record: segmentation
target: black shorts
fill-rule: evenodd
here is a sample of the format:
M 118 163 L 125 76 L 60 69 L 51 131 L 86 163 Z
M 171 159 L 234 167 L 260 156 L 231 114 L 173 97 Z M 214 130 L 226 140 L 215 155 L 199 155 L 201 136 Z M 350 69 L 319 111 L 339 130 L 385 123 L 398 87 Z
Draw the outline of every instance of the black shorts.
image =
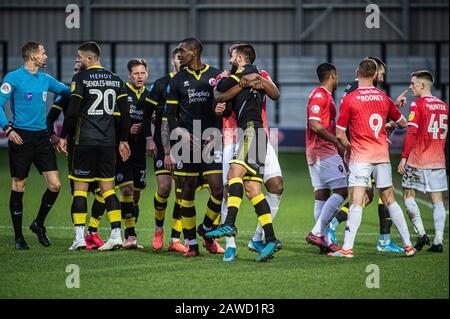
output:
M 167 174 L 168 175 L 172 175 L 171 171 L 165 169 L 164 164 L 164 160 L 165 154 L 163 146 L 158 143 L 156 144 L 157 148 L 157 156 L 155 156 L 153 161 L 154 163 L 154 174 L 157 175 Z
M 86 182 L 101 181 L 115 181 L 116 161 L 116 147 L 112 146 L 95 146 L 75 145 L 73 149 L 73 161 L 70 173 L 69 178 L 76 181 Z
M 117 161 L 116 174 L 116 187 L 119 187 L 130 184 L 133 184 L 135 190 L 142 191 L 146 186 L 146 165 L 145 160 L 142 164 L 131 160 L 124 162 L 118 159 Z
M 39 131 L 32 131 L 17 129 L 13 130 L 18 134 L 19 134 L 23 141 L 23 145 L 18 145 L 10 141 L 8 144 L 8 149 L 11 177 L 21 180 L 27 178 L 32 164 L 34 164 L 40 173 L 51 171 L 58 171 L 57 163 L 54 149 L 50 141 L 48 132 L 47 130 Z
M 265 160 L 267 152 L 267 135 L 265 129 L 261 127 L 253 127 L 249 126 L 244 132 L 243 136 L 238 136 L 237 144 L 233 154 L 233 160 L 230 161 L 230 164 L 234 163 L 242 166 L 246 168 L 247 172 L 243 180 L 253 180 L 261 182 L 263 181 L 264 173 Z
M 206 176 L 210 174 L 223 174 L 222 161 L 222 151 L 215 150 L 215 154 L 210 154 L 211 157 L 207 161 L 200 155 L 200 161 L 195 162 L 192 150 L 191 151 L 190 158 L 190 162 L 186 163 L 182 161 L 178 162 L 175 170 L 174 175 L 179 176 L 192 176 L 196 177 L 201 176 Z

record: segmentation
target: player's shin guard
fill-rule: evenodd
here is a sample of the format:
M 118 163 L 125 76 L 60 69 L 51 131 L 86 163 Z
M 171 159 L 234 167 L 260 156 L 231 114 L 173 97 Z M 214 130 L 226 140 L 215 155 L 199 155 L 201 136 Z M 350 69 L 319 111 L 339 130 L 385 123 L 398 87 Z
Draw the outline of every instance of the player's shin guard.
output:
M 362 207 L 360 206 L 352 205 L 349 209 L 347 224 L 345 230 L 344 245 L 343 243 L 342 249 L 345 250 L 353 249 L 355 239 L 362 220 Z
M 276 239 L 273 227 L 271 214 L 270 211 L 270 207 L 265 198 L 264 194 L 259 194 L 259 195 L 251 199 L 251 202 L 254 207 L 257 217 L 258 215 L 258 220 L 262 227 L 264 231 L 266 239 L 266 242 L 274 242 Z
M 120 203 L 122 220 L 125 226 L 125 238 L 128 238 L 130 236 L 136 236 L 135 230 L 135 226 L 134 207 L 133 196 L 121 196 L 121 200 Z
M 84 236 L 84 229 L 86 221 L 87 209 L 87 192 L 83 191 L 74 191 L 73 200 L 72 202 L 71 213 L 73 225 L 75 226 L 76 232 L 76 240 L 81 240 Z
M 58 196 L 59 192 L 53 192 L 48 189 L 47 189 L 45 193 L 43 194 L 39 211 L 35 221 L 38 226 L 43 226 L 43 225 L 48 214 L 51 208 L 55 202 Z
M 183 234 L 187 244 L 189 245 L 191 250 L 198 249 L 198 244 L 196 238 L 196 212 L 195 208 L 194 199 L 182 199 L 180 205 L 180 212 L 182 216 L 182 220 Z
M 172 222 L 171 237 L 172 240 L 176 240 L 180 239 L 181 233 L 183 231 L 180 210 L 181 199 L 175 198 L 175 203 L 173 209 Z
M 243 196 L 244 189 L 243 182 L 242 178 L 231 178 L 228 183 L 228 191 L 227 204 L 228 210 L 225 222 L 224 224 L 230 226 L 234 226 L 239 208 L 241 204 Z
M 23 237 L 22 228 L 23 205 L 23 201 L 22 201 L 24 193 L 22 192 L 11 191 L 10 198 L 10 213 L 13 225 L 16 240 L 19 238 Z
M 92 234 L 96 233 L 100 224 L 100 222 L 105 210 L 105 202 L 104 198 L 100 195 L 100 191 L 95 193 L 95 198 L 92 205 L 91 212 L 91 217 L 89 223 L 88 232 Z
M 387 243 L 390 241 L 390 232 L 392 224 L 392 221 L 390 217 L 388 209 L 386 207 L 383 203 L 381 199 L 379 199 L 378 204 L 378 211 L 380 227 L 380 240 L 382 240 Z
M 405 219 L 401 208 L 398 204 L 397 202 L 392 202 L 388 207 L 389 213 L 393 222 L 398 230 L 401 236 L 403 243 L 404 247 L 411 246 L 410 236 L 407 224 Z
M 414 198 L 413 197 L 405 199 L 405 203 L 406 211 L 414 228 L 415 231 L 420 237 L 426 234 L 422 220 L 419 207 L 418 206 Z
M 220 217 L 221 206 L 222 198 L 215 198 L 215 197 L 211 195 L 208 201 L 207 206 L 207 211 L 204 218 L 203 222 L 203 226 L 206 232 L 212 229 L 215 221 Z
M 105 200 L 105 205 L 107 213 L 107 215 L 111 225 L 111 229 L 120 229 L 121 227 L 121 214 L 120 203 L 116 195 L 114 190 L 109 190 L 103 194 L 103 196 Z
M 434 245 L 442 245 L 444 232 L 446 216 L 445 208 L 443 202 L 441 201 L 434 204 L 433 205 L 433 215 L 435 231 Z
M 167 206 L 167 198 L 165 198 L 161 196 L 156 192 L 155 191 L 154 199 L 155 219 L 155 223 L 156 227 L 161 228 L 163 228 L 164 224 L 165 215 Z

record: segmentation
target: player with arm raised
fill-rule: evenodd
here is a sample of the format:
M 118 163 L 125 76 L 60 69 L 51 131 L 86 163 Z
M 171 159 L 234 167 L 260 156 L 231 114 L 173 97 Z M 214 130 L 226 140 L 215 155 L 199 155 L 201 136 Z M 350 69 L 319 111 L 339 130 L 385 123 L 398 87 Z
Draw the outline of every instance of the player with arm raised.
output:
M 446 216 L 442 193 L 448 189 L 445 167 L 445 143 L 448 131 L 448 106 L 437 97 L 432 96 L 431 89 L 433 85 L 433 75 L 428 71 L 424 70 L 411 73 L 410 88 L 414 96 L 419 98 L 411 104 L 407 134 L 405 139 L 401 162 L 398 166 L 398 172 L 404 176 L 402 182 L 404 203 L 409 217 L 418 236 L 415 248 L 420 251 L 425 245 L 430 243 L 422 221 L 419 208 L 415 200 L 416 191 L 430 193 L 433 209 L 435 236 L 432 247 L 427 251 L 436 252 L 443 252 L 442 246 Z
M 77 250 L 85 247 L 84 228 L 86 220 L 88 182 L 98 181 L 111 226 L 111 234 L 109 240 L 98 250 L 110 250 L 122 247 L 121 231 L 121 216 L 120 203 L 114 191 L 116 148 L 116 128 L 113 114 L 117 105 L 120 115 L 119 153 L 124 162 L 130 157 L 130 149 L 127 141 L 130 128 L 130 114 L 125 86 L 118 76 L 104 69 L 100 63 L 100 47 L 94 42 L 84 42 L 78 49 L 77 58 L 83 71 L 75 75 L 72 82 L 70 103 L 64 122 L 58 147 L 61 152 L 67 154 L 67 135 L 74 134 L 73 164 L 69 178 L 74 180 L 74 195 L 71 209 L 72 219 L 76 232 L 76 237 L 69 250 Z
M 7 74 L 0 87 L 0 127 L 9 139 L 8 143 L 10 168 L 12 183 L 10 197 L 10 211 L 15 237 L 15 248 L 19 250 L 29 249 L 22 232 L 23 198 L 29 172 L 33 163 L 45 179 L 47 189 L 42 197 L 40 208 L 36 217 L 29 227 L 37 236 L 39 242 L 46 247 L 51 245 L 46 233 L 44 222 L 59 193 L 61 185 L 55 153 L 49 138 L 46 122 L 46 103 L 48 90 L 57 94 L 69 95 L 69 88 L 49 75 L 38 70 L 46 66 L 47 55 L 44 46 L 38 42 L 28 42 L 22 48 L 22 53 L 24 64 L 18 69 Z M 10 107 L 13 121 L 9 122 L 4 112 L 5 103 L 10 99 Z
M 356 235 L 362 220 L 362 211 L 366 190 L 371 187 L 371 179 L 372 173 L 381 199 L 388 208 L 391 219 L 398 229 L 402 239 L 406 256 L 412 256 L 417 252 L 411 245 L 409 231 L 401 208 L 395 200 L 394 191 L 392 183 L 392 174 L 388 148 L 387 136 L 385 128 L 385 122 L 388 117 L 395 121 L 401 127 L 406 127 L 406 121 L 394 104 L 383 92 L 372 85 L 377 75 L 377 63 L 371 59 L 365 59 L 359 64 L 357 73 L 358 79 L 358 89 L 347 95 L 342 99 L 336 134 L 339 141 L 346 150 L 345 157 L 349 167 L 349 191 L 350 205 L 343 246 L 340 251 L 327 255 L 337 257 L 353 257 L 353 247 Z M 346 129 L 350 130 L 351 144 L 347 138 Z
M 378 211 L 380 230 L 379 239 L 377 243 L 377 250 L 381 252 L 402 253 L 404 252 L 402 248 L 396 245 L 390 238 L 390 231 L 392 224 L 392 222 L 387 209 L 379 198 L 378 205 Z M 340 223 L 347 220 L 347 216 L 349 207 L 349 200 L 347 200 L 341 208 L 335 213 L 335 217 L 331 220 L 329 229 L 330 237 L 335 244 L 338 244 L 335 235 L 335 230 Z M 371 56 L 367 58 L 376 61 L 378 67 L 377 76 L 374 82 L 374 86 L 377 87 L 383 84 L 385 80 L 386 71 L 387 71 L 386 65 L 380 58 Z M 372 188 L 366 191 L 366 196 L 364 201 L 364 205 L 367 206 L 373 201 L 375 185 L 374 182 Z M 396 99 L 395 105 L 400 108 L 404 106 L 406 102 L 406 97 L 407 89 Z M 354 91 L 358 88 L 358 82 L 356 79 L 345 88 L 344 96 Z M 396 127 L 396 123 L 392 121 L 386 124 L 386 128 L 389 129 L 388 136 Z

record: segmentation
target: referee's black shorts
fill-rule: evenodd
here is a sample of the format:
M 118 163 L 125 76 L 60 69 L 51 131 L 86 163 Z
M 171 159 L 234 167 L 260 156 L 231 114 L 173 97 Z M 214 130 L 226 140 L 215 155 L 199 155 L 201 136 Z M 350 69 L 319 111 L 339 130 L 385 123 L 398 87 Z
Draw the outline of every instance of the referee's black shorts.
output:
M 75 181 L 88 182 L 86 183 L 97 181 L 114 181 L 116 173 L 116 146 L 95 146 L 75 145 L 73 149 L 73 158 L 69 178 Z
M 23 145 L 18 145 L 10 141 L 8 144 L 8 149 L 11 177 L 21 180 L 27 178 L 32 164 L 34 164 L 40 173 L 51 171 L 58 171 L 57 163 L 54 149 L 50 141 L 49 135 L 47 130 L 37 131 L 29 131 L 15 128 L 14 131 L 19 134 L 23 141 Z

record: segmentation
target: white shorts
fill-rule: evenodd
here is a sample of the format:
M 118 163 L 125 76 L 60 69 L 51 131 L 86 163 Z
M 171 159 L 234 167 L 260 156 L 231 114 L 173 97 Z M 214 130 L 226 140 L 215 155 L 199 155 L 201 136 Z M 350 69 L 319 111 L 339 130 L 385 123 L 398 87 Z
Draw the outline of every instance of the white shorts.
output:
M 265 184 L 269 179 L 279 176 L 281 177 L 282 175 L 281 169 L 278 158 L 273 147 L 270 142 L 268 142 L 267 147 L 267 152 L 265 160 L 264 175 L 263 179 Z
M 386 188 L 392 186 L 392 171 L 391 164 L 389 163 L 368 164 L 364 163 L 350 163 L 349 168 L 350 173 L 349 176 L 349 187 L 353 187 L 358 186 L 370 188 L 372 187 L 372 180 L 371 176 L 373 175 L 376 187 L 379 189 L 382 188 Z
M 308 165 L 311 179 L 314 190 L 315 191 L 322 189 L 330 189 L 332 190 L 340 188 L 347 188 L 347 180 L 345 168 L 342 159 L 339 155 L 335 155 L 318 161 L 314 164 Z
M 278 158 L 272 145 L 268 142 L 267 152 L 265 161 L 264 174 L 264 184 L 270 179 L 277 176 L 282 176 L 281 168 L 279 163 Z M 227 185 L 227 177 L 230 165 L 230 161 L 233 159 L 233 155 L 236 144 L 230 144 L 225 146 L 223 150 L 223 160 L 222 164 L 223 174 L 223 185 Z
M 402 188 L 414 189 L 420 191 L 424 193 L 429 192 L 440 192 L 447 191 L 448 187 L 447 182 L 446 169 L 424 169 L 414 168 L 406 165 L 406 173 L 403 177 L 402 182 Z

